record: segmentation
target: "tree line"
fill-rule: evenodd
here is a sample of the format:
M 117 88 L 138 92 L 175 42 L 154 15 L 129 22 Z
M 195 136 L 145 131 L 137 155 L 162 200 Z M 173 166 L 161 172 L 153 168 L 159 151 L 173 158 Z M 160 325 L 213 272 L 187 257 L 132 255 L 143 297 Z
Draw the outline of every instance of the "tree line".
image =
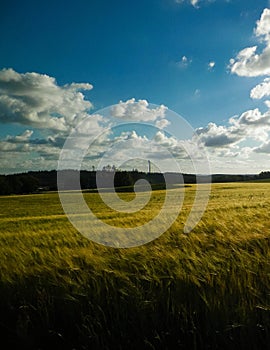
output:
M 138 179 L 146 179 L 154 188 L 165 188 L 165 180 L 163 174 L 159 173 L 149 173 L 141 172 L 137 170 L 127 171 L 118 170 L 113 167 L 105 167 L 101 170 L 94 170 L 90 171 L 84 170 L 80 171 L 79 175 L 80 179 L 80 189 L 84 190 L 88 189 L 93 190 L 97 188 L 96 181 L 97 172 L 104 188 L 108 187 L 110 182 L 108 181 L 113 171 L 114 181 L 114 187 L 118 188 L 121 192 L 121 188 L 127 190 L 127 187 L 132 187 Z M 0 195 L 19 194 L 39 193 L 43 191 L 57 191 L 57 170 L 52 170 L 50 171 L 32 171 L 25 173 L 5 175 L 0 175 Z M 270 179 L 270 171 L 264 171 L 257 175 L 241 175 L 219 174 L 212 175 L 212 182 L 227 182 L 244 181 L 262 179 Z M 68 190 L 75 190 L 79 188 L 74 188 L 70 183 L 69 178 L 72 177 L 77 170 L 62 170 L 65 174 L 66 184 L 62 184 L 62 188 Z M 171 184 L 179 183 L 179 174 L 171 172 L 173 173 L 167 173 L 166 179 L 168 179 Z M 183 174 L 184 184 L 189 184 L 196 183 L 196 176 L 192 174 Z
M 109 187 L 109 179 L 113 174 L 114 180 L 114 187 L 119 188 L 124 187 L 133 186 L 137 180 L 143 178 L 154 184 L 160 183 L 164 183 L 164 178 L 162 174 L 156 173 L 149 174 L 137 171 L 138 170 L 126 171 L 114 170 L 114 168 L 104 168 L 100 171 L 88 171 L 84 170 L 80 171 L 74 170 L 62 170 L 63 174 L 64 183 L 61 184 L 61 189 L 68 190 L 88 189 L 92 190 L 97 188 L 96 181 L 97 172 L 99 172 L 99 178 L 104 188 Z M 57 191 L 57 170 L 52 170 L 50 171 L 31 171 L 27 173 L 4 175 L 0 175 L 0 195 L 19 194 L 39 193 L 46 191 Z M 74 178 L 74 173 L 79 173 L 80 183 L 80 188 L 75 188 L 70 179 Z

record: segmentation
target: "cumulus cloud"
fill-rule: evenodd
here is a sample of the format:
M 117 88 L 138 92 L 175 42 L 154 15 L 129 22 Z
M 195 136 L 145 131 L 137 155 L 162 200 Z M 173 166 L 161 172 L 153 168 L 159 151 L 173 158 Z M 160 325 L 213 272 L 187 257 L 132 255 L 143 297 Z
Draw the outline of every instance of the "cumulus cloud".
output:
M 164 132 L 158 131 L 155 136 L 154 139 L 155 143 L 166 147 L 176 147 L 178 145 L 178 141 L 173 136 L 169 137 L 164 134 Z
M 112 161 L 118 166 L 117 162 L 121 163 L 126 159 L 149 159 L 154 160 L 154 163 L 159 167 L 163 168 L 163 171 L 168 170 L 172 164 L 171 159 L 187 161 L 188 155 L 184 143 L 188 141 L 184 141 L 178 140 L 171 136 L 167 136 L 164 132 L 158 131 L 154 136 L 150 138 L 144 135 L 140 135 L 135 131 L 121 133 L 121 135 L 111 141 L 111 145 L 108 149 L 113 149 L 112 155 L 110 151 L 106 154 L 105 161 Z
M 231 72 L 240 76 L 255 77 L 255 76 L 270 75 L 270 9 L 265 8 L 262 14 L 260 20 L 257 21 L 257 25 L 254 31 L 255 35 L 265 43 L 265 47 L 262 52 L 258 52 L 258 47 L 256 46 L 249 47 L 244 49 L 239 52 L 235 59 L 233 57 L 230 61 L 230 68 Z
M 270 22 L 270 9 L 265 8 L 263 12 L 260 19 L 256 22 L 257 26 L 255 30 L 255 34 L 258 36 L 263 36 L 266 41 L 269 41 L 270 37 L 270 26 L 269 28 Z
M 144 122 L 151 121 L 155 121 L 159 119 L 165 118 L 165 114 L 167 109 L 164 105 L 157 106 L 156 108 L 150 108 L 149 103 L 145 100 L 139 100 L 137 101 L 133 98 L 124 102 L 122 101 L 112 107 L 110 112 L 113 117 L 129 121 L 140 121 Z
M 265 78 L 264 81 L 253 88 L 250 93 L 250 97 L 253 99 L 262 99 L 263 97 L 270 96 L 270 78 Z
M 159 129 L 163 129 L 167 127 L 169 124 L 170 126 L 170 122 L 166 119 L 162 119 L 157 121 L 156 120 L 155 126 L 159 128 Z
M 127 151 L 131 157 L 133 147 L 137 149 L 144 149 L 144 156 L 148 159 L 157 159 L 164 161 L 166 160 L 166 153 L 161 153 L 161 148 L 166 148 L 175 159 L 181 160 L 181 164 L 187 161 L 189 155 L 192 155 L 193 159 L 200 159 L 201 155 L 200 151 L 197 146 L 194 147 L 198 140 L 202 147 L 206 147 L 210 157 L 213 168 L 222 169 L 227 173 L 230 168 L 233 173 L 238 165 L 240 169 L 244 169 L 247 173 L 252 167 L 253 171 L 255 168 L 259 171 L 263 164 L 260 159 L 256 165 L 253 164 L 259 156 L 259 154 L 270 154 L 270 143 L 269 139 L 270 129 L 270 111 L 262 112 L 257 108 L 243 112 L 241 115 L 229 118 L 226 125 L 218 125 L 214 123 L 210 123 L 205 127 L 198 128 L 195 133 L 194 138 L 190 140 L 178 140 L 169 136 L 163 131 L 158 131 L 152 140 L 139 136 L 135 133 L 122 134 L 117 140 L 111 140 L 112 144 L 117 141 L 119 146 L 119 160 Z M 268 80 L 266 79 L 263 85 L 255 88 L 251 94 L 253 98 L 257 97 L 268 96 Z M 128 150 L 123 149 L 124 139 L 129 141 L 129 145 Z M 165 119 L 161 118 L 156 120 L 156 125 L 162 124 Z M 265 101 L 267 106 L 268 101 Z
M 152 106 L 145 100 L 137 100 L 133 98 L 126 101 L 121 101 L 110 109 L 110 113 L 104 115 L 98 114 L 88 115 L 92 103 L 87 101 L 82 91 L 91 89 L 92 85 L 85 83 L 79 84 L 75 83 L 59 86 L 54 78 L 36 73 L 30 73 L 20 74 L 11 69 L 0 70 L 0 123 L 17 123 L 25 126 L 25 130 L 16 136 L 7 136 L 0 141 L 0 154 L 1 164 L 7 171 L 37 169 L 49 169 L 56 168 L 59 154 L 70 131 L 76 132 L 81 138 L 70 145 L 70 156 L 76 156 L 84 146 L 88 146 L 89 136 L 97 135 L 98 137 L 91 145 L 85 158 L 87 164 L 92 165 L 111 149 L 116 151 L 115 155 L 120 162 L 126 158 L 140 155 L 145 159 L 154 159 L 165 164 L 170 169 L 171 163 L 168 159 L 168 154 L 164 150 L 168 151 L 175 159 L 181 160 L 181 165 L 185 164 L 187 170 L 190 165 L 188 159 L 190 155 L 198 160 L 201 156 L 200 151 L 196 145 L 198 139 L 202 146 L 206 147 L 215 163 L 221 166 L 223 158 L 227 161 L 234 159 L 251 159 L 252 154 L 257 156 L 270 153 L 270 110 L 264 113 L 257 109 L 247 111 L 238 116 L 229 119 L 227 125 L 217 125 L 211 122 L 205 127 L 197 129 L 193 139 L 187 140 L 178 140 L 161 130 L 150 138 L 130 130 L 117 135 L 110 128 L 117 119 L 135 122 L 150 122 L 160 129 L 165 129 L 170 123 L 166 116 L 167 107 L 163 105 L 157 106 Z M 270 79 L 266 78 L 263 82 L 252 89 L 249 95 L 254 99 L 270 96 L 269 88 Z M 256 141 L 258 146 L 253 142 L 251 147 L 246 147 L 250 139 Z M 264 33 L 268 28 L 261 26 L 259 32 Z M 270 101 L 264 102 L 270 109 Z M 107 160 L 110 164 L 110 153 Z
M 91 108 L 92 104 L 86 100 L 80 90 L 92 90 L 92 85 L 87 83 L 81 84 L 72 83 L 63 86 L 59 86 L 54 78 L 44 74 L 32 73 L 21 74 L 11 69 L 4 69 L 0 71 L 0 123 L 16 123 L 35 127 L 61 131 L 67 130 L 77 121 L 85 117 L 86 112 Z
M 226 149 L 234 147 L 241 142 L 250 139 L 261 142 L 265 142 L 269 138 L 270 124 L 270 112 L 261 113 L 257 108 L 253 110 L 249 110 L 243 113 L 239 116 L 230 118 L 228 122 L 228 126 L 219 125 L 219 126 L 214 123 L 210 123 L 205 127 L 200 128 L 196 129 L 196 133 L 200 141 L 205 146 L 209 148 L 216 149 L 222 148 Z
M 249 110 L 243 113 L 238 120 L 233 119 L 230 121 L 236 125 L 240 125 L 243 124 L 247 126 L 256 126 L 263 127 L 270 126 L 270 114 L 268 111 L 265 113 L 261 113 L 258 108 L 257 108 L 253 110 Z
M 0 141 L 0 154 L 1 164 L 5 172 L 17 170 L 22 171 L 32 169 L 56 168 L 60 152 L 70 132 L 75 133 L 75 138 L 71 140 L 69 149 L 71 157 L 89 146 L 89 137 L 98 137 L 91 144 L 85 158 L 95 163 L 110 147 L 120 146 L 119 151 L 123 150 L 123 140 L 128 141 L 130 152 L 149 141 L 144 137 L 138 135 L 134 132 L 115 136 L 110 129 L 114 122 L 111 117 L 130 121 L 151 122 L 161 130 L 171 123 L 165 118 L 167 107 L 162 105 L 153 107 L 145 100 L 138 100 L 132 99 L 125 101 L 121 101 L 110 110 L 110 115 L 92 114 L 88 113 L 92 105 L 85 97 L 81 90 L 90 90 L 92 85 L 85 83 L 79 84 L 75 83 L 59 86 L 53 77 L 36 73 L 19 74 L 12 69 L 5 69 L 0 71 L 0 123 L 14 123 L 32 127 L 26 129 L 21 134 L 14 136 L 8 135 Z M 11 160 L 10 164 L 4 161 L 7 157 Z
M 207 147 L 222 147 L 230 145 L 239 141 L 240 141 L 241 137 L 240 135 L 239 135 L 230 128 L 223 126 L 218 126 L 214 123 L 210 122 L 206 127 L 197 129 L 196 132 L 201 142 Z

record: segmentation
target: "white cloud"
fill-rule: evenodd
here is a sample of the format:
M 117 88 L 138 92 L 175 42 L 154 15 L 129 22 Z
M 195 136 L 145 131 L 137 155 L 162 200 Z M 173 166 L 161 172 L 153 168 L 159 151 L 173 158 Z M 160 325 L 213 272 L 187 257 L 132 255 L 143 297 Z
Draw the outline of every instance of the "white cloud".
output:
M 265 102 L 264 100 L 265 105 L 270 109 L 270 100 L 266 100 Z
M 170 126 L 170 122 L 166 119 L 162 119 L 157 121 L 156 120 L 155 126 L 159 128 L 159 129 L 163 129 L 167 127 L 169 124 Z
M 180 164 L 185 164 L 186 169 L 191 169 L 188 163 L 188 155 L 191 154 L 193 158 L 199 159 L 201 155 L 198 147 L 194 148 L 194 141 L 199 140 L 202 147 L 206 147 L 210 158 L 212 170 L 219 172 L 231 173 L 244 172 L 249 173 L 261 171 L 264 167 L 265 161 L 262 156 L 270 153 L 270 111 L 262 112 L 257 108 L 246 111 L 239 116 L 235 116 L 229 119 L 227 125 L 217 125 L 214 123 L 210 123 L 205 127 L 197 129 L 193 140 L 178 140 L 169 136 L 163 131 L 158 131 L 152 140 L 131 133 L 123 134 L 116 140 L 111 140 L 111 145 L 118 142 L 118 158 L 120 159 L 126 155 L 132 156 L 132 147 L 142 151 L 146 159 L 155 159 L 161 162 L 166 162 L 166 153 L 160 151 L 164 148 L 167 149 L 174 158 L 180 160 Z M 259 87 L 251 93 L 253 97 L 262 95 L 266 96 L 266 86 L 267 80 L 265 80 L 263 87 Z M 126 143 L 128 140 L 128 150 L 124 146 L 124 136 Z M 161 118 L 156 123 L 162 123 L 167 119 Z M 267 106 L 269 101 L 265 101 Z M 166 166 L 170 167 L 169 162 Z
M 260 142 L 265 142 L 269 139 L 270 125 L 270 112 L 261 113 L 257 108 L 253 110 L 249 110 L 243 113 L 238 117 L 230 118 L 228 122 L 229 126 L 219 126 L 214 123 L 210 123 L 205 127 L 196 129 L 196 132 L 200 141 L 205 146 L 216 150 L 220 148 L 224 149 L 229 148 L 236 147 L 241 142 L 248 140 L 248 139 L 253 140 Z
M 191 59 L 184 55 L 185 56 L 182 56 L 180 61 L 176 62 L 176 64 L 178 67 L 183 69 L 188 67 L 192 62 L 192 59 Z
M 93 165 L 110 149 L 115 149 L 117 158 L 120 163 L 124 158 L 142 155 L 142 158 L 156 160 L 158 164 L 164 164 L 172 171 L 166 150 L 182 164 L 187 173 L 190 168 L 190 161 L 187 155 L 192 155 L 193 159 L 201 157 L 200 150 L 193 145 L 196 138 L 189 140 L 178 140 L 160 129 L 152 139 L 132 131 L 123 132 L 117 136 L 105 126 L 111 126 L 115 121 L 112 117 L 133 122 L 152 122 L 157 128 L 164 129 L 170 124 L 166 117 L 167 107 L 150 105 L 146 100 L 137 100 L 133 98 L 126 101 L 121 101 L 110 109 L 110 115 L 87 114 L 91 104 L 80 90 L 84 89 L 88 90 L 93 87 L 89 84 L 81 84 L 73 83 L 62 86 L 58 86 L 54 78 L 36 73 L 20 74 L 11 69 L 0 71 L 0 122 L 5 123 L 13 122 L 28 126 L 23 132 L 16 136 L 8 136 L 0 141 L 0 151 L 1 167 L 7 171 L 21 171 L 33 169 L 49 169 L 56 168 L 59 154 L 67 136 L 71 130 L 76 131 L 81 137 L 80 141 L 70 145 L 71 157 L 76 156 L 83 146 L 88 145 L 89 136 L 100 135 L 91 145 L 86 156 L 85 164 Z M 270 111 L 262 112 L 257 108 L 245 112 L 240 115 L 229 119 L 227 125 L 217 125 L 211 122 L 205 127 L 197 129 L 197 137 L 202 146 L 206 147 L 210 155 L 213 169 L 235 170 L 236 163 L 242 166 L 241 171 L 251 165 L 251 161 L 270 153 Z M 270 96 L 269 88 L 270 78 L 266 78 L 263 82 L 252 89 L 249 95 L 253 98 L 261 98 Z M 265 162 L 264 158 L 260 163 L 255 163 L 259 171 Z M 183 62 L 189 62 L 188 57 L 184 56 Z M 262 26 L 259 31 L 264 33 L 266 29 Z M 265 101 L 266 106 L 270 107 L 270 101 Z M 212 61 L 211 67 L 216 62 Z M 194 94 L 199 95 L 199 90 Z M 78 123 L 83 120 L 83 124 Z
M 11 142 L 17 143 L 24 142 L 28 141 L 31 136 L 32 136 L 33 132 L 33 130 L 25 130 L 22 134 L 14 137 L 15 136 L 8 136 L 7 139 L 10 143 Z
M 190 0 L 190 1 L 192 5 L 192 6 L 197 7 L 198 5 L 199 0 Z
M 154 142 L 159 145 L 162 145 L 168 147 L 175 147 L 179 144 L 178 143 L 177 139 L 171 136 L 171 137 L 166 136 L 164 133 L 165 132 L 158 131 L 155 136 L 154 138 Z
M 187 149 L 190 150 L 192 142 L 178 140 L 172 136 L 168 136 L 162 131 L 157 131 L 155 135 L 150 138 L 145 135 L 139 135 L 137 131 L 136 130 L 123 132 L 119 136 L 111 138 L 104 143 L 104 148 L 105 154 L 102 160 L 102 164 L 114 164 L 118 167 L 128 159 L 148 159 L 155 160 L 154 163 L 158 166 L 168 170 L 172 164 L 172 158 L 186 162 L 188 158 Z M 167 168 L 163 166 L 166 164 Z
M 77 84 L 73 83 L 62 86 L 57 85 L 56 80 L 48 75 L 35 73 L 29 73 L 21 74 L 16 72 L 12 69 L 4 69 L 0 71 L 0 122 L 5 123 L 17 123 L 34 127 L 56 130 L 67 131 L 77 121 L 85 117 L 85 113 L 91 108 L 92 104 L 84 99 L 84 95 L 78 90 L 88 90 L 92 89 L 92 84 Z
M 235 132 L 234 131 L 232 127 L 218 126 L 214 123 L 210 122 L 207 126 L 203 128 L 199 128 L 195 131 L 198 136 L 200 141 L 207 147 L 225 147 L 240 141 L 242 137 Z
M 91 105 L 78 90 L 84 88 L 90 89 L 89 84 L 71 84 L 59 87 L 53 78 L 35 73 L 20 74 L 11 69 L 0 71 L 0 90 L 4 98 L 0 104 L 1 123 L 15 122 L 24 125 L 29 125 L 37 131 L 38 138 L 33 137 L 35 131 L 28 129 L 16 136 L 8 136 L 0 141 L 0 154 L 2 171 L 9 172 L 36 169 L 56 168 L 60 152 L 70 131 L 75 132 L 76 138 L 70 142 L 70 158 L 74 157 L 89 145 L 89 137 L 97 136 L 88 151 L 85 159 L 93 164 L 102 157 L 105 152 L 112 147 L 119 147 L 119 153 L 128 151 L 123 148 L 123 141 L 128 142 L 128 147 L 131 154 L 133 149 L 145 146 L 148 141 L 147 153 L 150 153 L 149 140 L 145 137 L 140 136 L 133 132 L 124 133 L 117 137 L 110 130 L 113 120 L 106 115 L 95 114 L 89 115 L 87 110 Z M 150 121 L 160 128 L 164 128 L 170 123 L 165 117 L 167 107 L 162 105 L 153 107 L 145 100 L 136 101 L 134 98 L 124 102 L 121 101 L 110 110 L 112 117 L 133 121 L 144 122 Z M 9 157 L 10 163 L 1 161 Z M 3 103 L 12 100 L 12 104 Z
M 250 93 L 250 97 L 254 99 L 262 99 L 263 97 L 270 96 L 270 78 L 265 78 L 264 81 L 253 88 Z
M 20 135 L 16 136 L 12 136 L 8 135 L 5 139 L 0 141 L 0 151 L 3 152 L 29 152 L 29 140 L 33 132 L 34 131 L 27 130 Z M 12 162 L 12 159 L 10 159 L 10 162 Z
M 211 70 L 215 67 L 216 64 L 215 61 L 210 61 L 208 64 L 208 69 Z
M 257 26 L 255 30 L 255 34 L 258 36 L 263 36 L 265 41 L 269 41 L 270 37 L 270 9 L 265 8 L 263 12 L 260 19 L 256 22 Z
M 150 108 L 149 103 L 145 100 L 140 100 L 136 101 L 133 97 L 125 102 L 121 101 L 116 105 L 111 108 L 111 116 L 129 121 L 141 121 L 145 122 L 150 121 L 156 121 L 157 119 L 161 119 L 165 117 L 165 115 L 167 108 L 163 105 L 158 106 L 155 108 Z
M 183 56 L 181 60 L 181 63 L 182 61 L 185 65 L 188 61 L 188 60 L 186 56 Z
M 78 133 L 76 134 L 89 136 L 90 135 L 96 135 L 100 134 L 103 130 L 103 127 L 101 126 L 105 119 L 104 117 L 98 114 L 91 114 L 93 115 L 88 115 L 84 118 L 82 123 L 78 123 L 78 124 L 74 126 L 74 130 Z
M 33 130 L 26 129 L 22 134 L 15 136 L 8 136 L 0 141 L 0 154 L 2 171 L 10 171 L 7 169 L 15 169 L 19 171 L 34 169 L 52 168 L 56 169 L 60 151 L 67 137 L 72 130 L 77 132 L 80 136 L 80 144 L 74 146 L 80 147 L 87 141 L 86 138 L 92 135 L 98 135 L 104 131 L 104 123 L 107 119 L 97 115 L 89 115 L 88 112 L 92 105 L 90 101 L 86 100 L 82 90 L 91 90 L 93 85 L 86 83 L 73 83 L 60 86 L 57 84 L 55 78 L 46 75 L 35 73 L 29 73 L 21 74 L 16 72 L 12 69 L 4 69 L 0 71 L 0 124 L 14 123 L 29 126 L 33 129 L 38 131 L 38 138 L 33 138 Z M 9 158 L 10 164 L 3 162 L 3 159 Z M 83 120 L 85 125 L 80 124 Z
M 252 126 L 261 126 L 265 127 L 270 125 L 270 113 L 268 112 L 267 112 L 263 114 L 260 112 L 258 108 L 257 108 L 253 110 L 249 110 L 243 113 L 237 121 L 234 119 L 235 126 L 236 125 L 240 125 L 242 124 Z
M 270 75 L 270 9 L 265 8 L 262 13 L 261 17 L 256 23 L 256 28 L 254 29 L 254 33 L 265 46 L 263 50 L 259 51 L 258 46 L 247 47 L 239 52 L 236 59 L 230 59 L 230 66 L 231 72 L 240 76 L 255 77 L 255 76 Z M 259 146 L 249 147 L 246 153 L 251 160 L 253 154 L 266 153 L 270 154 L 270 100 L 263 101 L 268 108 L 268 109 L 264 114 L 257 108 L 245 112 L 238 118 L 231 118 L 229 122 L 231 125 L 227 130 L 229 133 L 233 128 L 236 133 L 241 134 L 240 140 L 244 142 L 251 139 L 260 143 Z M 253 99 L 262 99 L 270 96 L 270 78 L 265 78 L 263 82 L 254 87 L 250 92 L 250 97 Z M 243 153 L 243 147 L 240 152 Z
M 174 1 L 178 4 L 188 3 L 192 5 L 193 7 L 198 8 L 198 4 L 200 0 L 176 0 Z
M 197 9 L 201 6 L 199 5 L 213 3 L 216 1 L 214 0 L 175 0 L 175 3 L 180 4 L 184 4 L 186 3 L 191 5 L 195 8 Z M 230 0 L 224 0 L 227 2 Z
M 255 77 L 255 76 L 270 75 L 270 9 L 265 8 L 261 16 L 260 20 L 257 21 L 257 26 L 254 31 L 255 35 L 259 38 L 265 43 L 265 47 L 262 52 L 258 52 L 258 47 L 254 46 L 246 48 L 240 51 L 235 59 L 230 59 L 230 68 L 231 72 L 240 76 Z

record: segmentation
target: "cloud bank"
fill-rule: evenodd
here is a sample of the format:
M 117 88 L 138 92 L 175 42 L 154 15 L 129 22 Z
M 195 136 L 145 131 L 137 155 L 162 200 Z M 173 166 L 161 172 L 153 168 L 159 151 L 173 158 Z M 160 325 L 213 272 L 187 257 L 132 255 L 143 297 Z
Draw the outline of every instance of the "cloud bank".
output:
M 79 84 L 74 83 L 61 86 L 57 85 L 56 79 L 44 74 L 32 73 L 19 74 L 12 69 L 4 69 L 0 71 L 0 122 L 5 123 L 15 123 L 40 128 L 50 129 L 56 131 L 67 131 L 74 122 L 83 118 L 92 105 L 89 101 L 85 100 L 84 96 L 80 91 L 92 89 L 92 85 L 87 83 Z

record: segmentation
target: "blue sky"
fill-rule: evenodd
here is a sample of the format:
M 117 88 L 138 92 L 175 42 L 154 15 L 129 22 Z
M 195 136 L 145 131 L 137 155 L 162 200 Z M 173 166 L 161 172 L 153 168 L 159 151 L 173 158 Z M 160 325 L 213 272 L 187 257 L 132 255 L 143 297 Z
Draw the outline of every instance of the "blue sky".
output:
M 90 113 L 99 115 L 99 110 L 122 101 L 127 104 L 121 106 L 129 111 L 131 106 L 142 108 L 138 101 L 145 100 L 158 106 L 162 105 L 184 117 L 198 133 L 199 140 L 209 154 L 212 172 L 254 173 L 268 169 L 270 146 L 268 131 L 270 114 L 268 98 L 270 88 L 267 79 L 269 75 L 270 57 L 268 53 L 270 31 L 267 26 L 270 22 L 267 10 L 270 5 L 268 1 L 218 0 L 149 0 L 133 2 L 128 0 L 108 1 L 21 1 L 3 0 L 1 4 L 0 25 L 1 34 L 0 43 L 0 149 L 1 173 L 56 168 L 59 153 L 65 139 L 76 121 L 86 118 Z M 89 134 L 104 132 L 105 121 L 94 115 Z M 177 130 L 177 121 L 171 116 L 162 115 L 156 118 L 168 120 Z M 143 137 L 141 129 L 128 138 Z M 156 107 L 144 104 L 145 111 L 154 111 Z M 131 117 L 132 121 L 143 122 L 146 118 Z M 246 50 L 243 54 L 242 49 L 250 49 L 257 45 L 256 51 Z M 95 154 L 104 155 L 104 148 Z M 156 122 L 155 117 L 146 120 Z M 133 133 L 128 127 L 126 132 Z M 175 145 L 171 140 L 166 143 Z

